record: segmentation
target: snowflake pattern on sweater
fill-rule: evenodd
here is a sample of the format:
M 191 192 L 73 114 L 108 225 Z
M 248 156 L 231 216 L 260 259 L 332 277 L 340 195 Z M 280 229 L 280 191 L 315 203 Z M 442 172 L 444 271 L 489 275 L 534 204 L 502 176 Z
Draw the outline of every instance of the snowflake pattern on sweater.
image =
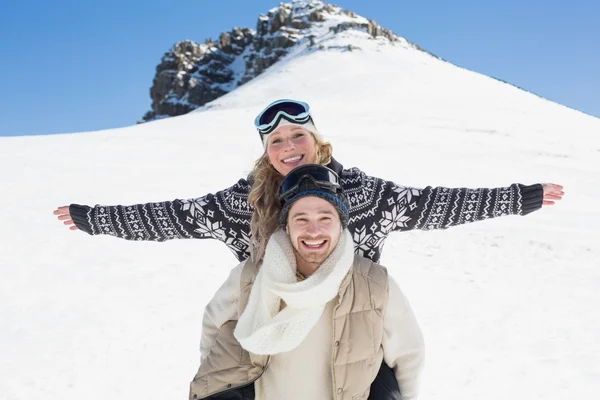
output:
M 484 188 L 477 189 L 434 187 L 419 188 L 401 186 L 389 181 L 367 175 L 358 168 L 343 169 L 334 159 L 330 165 L 339 174 L 350 205 L 350 216 L 348 228 L 354 240 L 355 252 L 378 263 L 387 234 L 396 231 L 445 229 L 454 226 L 506 215 L 524 215 L 541 208 L 543 193 L 541 185 L 527 186 L 516 184 L 507 187 L 490 189 Z M 224 190 L 193 199 L 150 203 L 125 206 L 99 206 L 91 207 L 72 204 L 70 210 L 73 219 L 78 228 L 92 235 L 105 234 L 129 240 L 162 241 L 185 238 L 216 239 L 225 243 L 241 261 L 249 257 L 251 207 L 248 201 L 250 183 L 245 179 L 240 179 L 236 184 Z

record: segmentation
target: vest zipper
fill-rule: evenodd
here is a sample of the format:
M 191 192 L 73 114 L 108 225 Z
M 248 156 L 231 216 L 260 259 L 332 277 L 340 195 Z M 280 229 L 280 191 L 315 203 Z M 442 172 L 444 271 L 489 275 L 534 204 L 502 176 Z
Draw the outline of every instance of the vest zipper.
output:
M 335 346 L 336 339 L 335 334 L 335 317 L 340 304 L 341 298 L 334 308 L 333 313 L 332 339 L 331 343 L 333 351 L 332 352 L 331 366 L 332 380 L 333 386 L 332 384 L 332 389 L 333 399 L 336 399 L 336 394 L 337 390 L 336 386 L 335 371 L 334 367 L 335 359 L 339 350 L 339 346 Z
M 333 383 L 332 388 L 333 399 L 336 399 L 337 390 L 336 386 L 335 371 L 334 365 L 337 354 L 340 350 L 339 345 L 337 346 L 335 345 L 336 341 L 335 327 L 335 323 L 337 312 L 343 300 L 343 296 L 347 290 L 349 282 L 344 286 L 344 292 L 342 293 L 340 289 L 338 292 L 338 300 L 334 307 L 332 318 L 332 340 L 331 344 L 333 349 L 332 354 L 331 364 L 332 382 Z M 352 269 L 354 266 L 354 261 L 348 274 L 352 275 Z M 344 280 L 341 281 L 344 282 Z

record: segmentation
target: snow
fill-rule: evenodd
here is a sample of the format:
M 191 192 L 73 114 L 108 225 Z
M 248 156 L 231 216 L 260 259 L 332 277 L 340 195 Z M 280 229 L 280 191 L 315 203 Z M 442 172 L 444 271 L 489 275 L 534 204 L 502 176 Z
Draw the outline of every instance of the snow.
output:
M 8 400 L 44 399 L 78 399 L 185 398 L 199 362 L 199 342 L 203 307 L 237 262 L 224 245 L 215 241 L 128 242 L 105 236 L 93 237 L 64 228 L 51 213 L 55 207 L 73 202 L 83 204 L 124 204 L 194 197 L 230 186 L 249 171 L 263 150 L 252 124 L 255 114 L 276 98 L 297 98 L 310 102 L 318 129 L 334 145 L 334 156 L 347 167 L 358 166 L 367 173 L 410 186 L 491 187 L 514 183 L 556 182 L 565 185 L 566 195 L 561 203 L 525 217 L 509 217 L 433 232 L 394 233 L 388 239 L 381 258 L 410 300 L 424 332 L 428 351 L 420 399 L 536 399 L 595 398 L 600 390 L 600 230 L 600 210 L 596 205 L 600 196 L 600 120 L 489 78 L 457 67 L 402 44 L 392 44 L 347 31 L 323 41 L 325 49 L 305 48 L 281 61 L 260 76 L 201 109 L 187 115 L 114 130 L 48 136 L 0 138 L 3 195 L 0 199 L 0 322 L 0 398 Z M 350 42 L 361 50 L 344 50 Z

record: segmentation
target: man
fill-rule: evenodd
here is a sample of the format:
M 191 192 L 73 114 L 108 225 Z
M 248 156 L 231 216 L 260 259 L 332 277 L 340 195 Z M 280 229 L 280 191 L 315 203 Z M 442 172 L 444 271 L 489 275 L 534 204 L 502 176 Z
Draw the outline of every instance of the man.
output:
M 205 309 L 201 347 L 201 365 L 190 387 L 190 399 L 303 399 L 400 399 L 398 392 L 370 394 L 370 389 L 383 361 L 391 368 L 404 400 L 411 400 L 417 397 L 419 379 L 424 359 L 424 347 L 421 333 L 408 302 L 385 268 L 363 257 L 354 254 L 352 237 L 347 229 L 349 208 L 337 175 L 325 166 L 304 165 L 289 173 L 281 184 L 280 195 L 282 206 L 280 221 L 281 228 L 270 239 L 259 268 L 250 259 L 238 265 Z

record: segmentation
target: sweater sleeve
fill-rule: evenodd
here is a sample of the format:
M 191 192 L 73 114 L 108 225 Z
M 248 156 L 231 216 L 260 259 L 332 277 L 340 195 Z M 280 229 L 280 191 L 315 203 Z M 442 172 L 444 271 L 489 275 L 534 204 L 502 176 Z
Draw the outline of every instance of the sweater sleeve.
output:
M 418 397 L 420 378 L 423 369 L 425 356 L 425 348 L 422 334 L 416 319 L 408 301 L 393 278 L 389 275 L 389 293 L 388 304 L 384 318 L 384 334 L 382 342 L 385 362 L 394 371 L 401 393 L 403 400 L 413 400 Z
M 149 241 L 163 241 L 174 239 L 194 238 L 203 239 L 216 239 L 225 243 L 234 253 L 240 262 L 249 256 L 250 219 L 253 211 L 248 202 L 249 185 L 246 180 L 242 179 L 234 185 L 224 190 L 197 198 L 187 200 L 177 199 L 172 201 L 156 202 L 142 204 L 109 206 L 97 205 L 93 207 L 71 203 L 69 210 L 75 225 L 81 230 L 91 235 L 109 235 L 128 240 Z
M 495 188 L 479 188 L 475 189 L 463 188 L 427 187 L 423 189 L 407 188 L 388 182 L 387 201 L 382 202 L 382 214 L 381 225 L 390 227 L 388 231 L 402 231 L 414 229 L 428 230 L 439 229 L 446 229 L 450 227 L 493 218 L 510 215 L 525 215 L 542 208 L 543 190 L 541 183 L 529 186 L 518 184 L 513 184 L 507 187 Z
M 201 356 L 201 363 L 205 360 L 216 341 L 219 332 L 221 328 L 226 322 L 238 319 L 237 311 L 240 294 L 240 283 L 242 271 L 245 262 L 240 262 L 231 272 L 227 279 L 217 291 L 205 308 L 202 324 L 202 332 L 200 348 Z

